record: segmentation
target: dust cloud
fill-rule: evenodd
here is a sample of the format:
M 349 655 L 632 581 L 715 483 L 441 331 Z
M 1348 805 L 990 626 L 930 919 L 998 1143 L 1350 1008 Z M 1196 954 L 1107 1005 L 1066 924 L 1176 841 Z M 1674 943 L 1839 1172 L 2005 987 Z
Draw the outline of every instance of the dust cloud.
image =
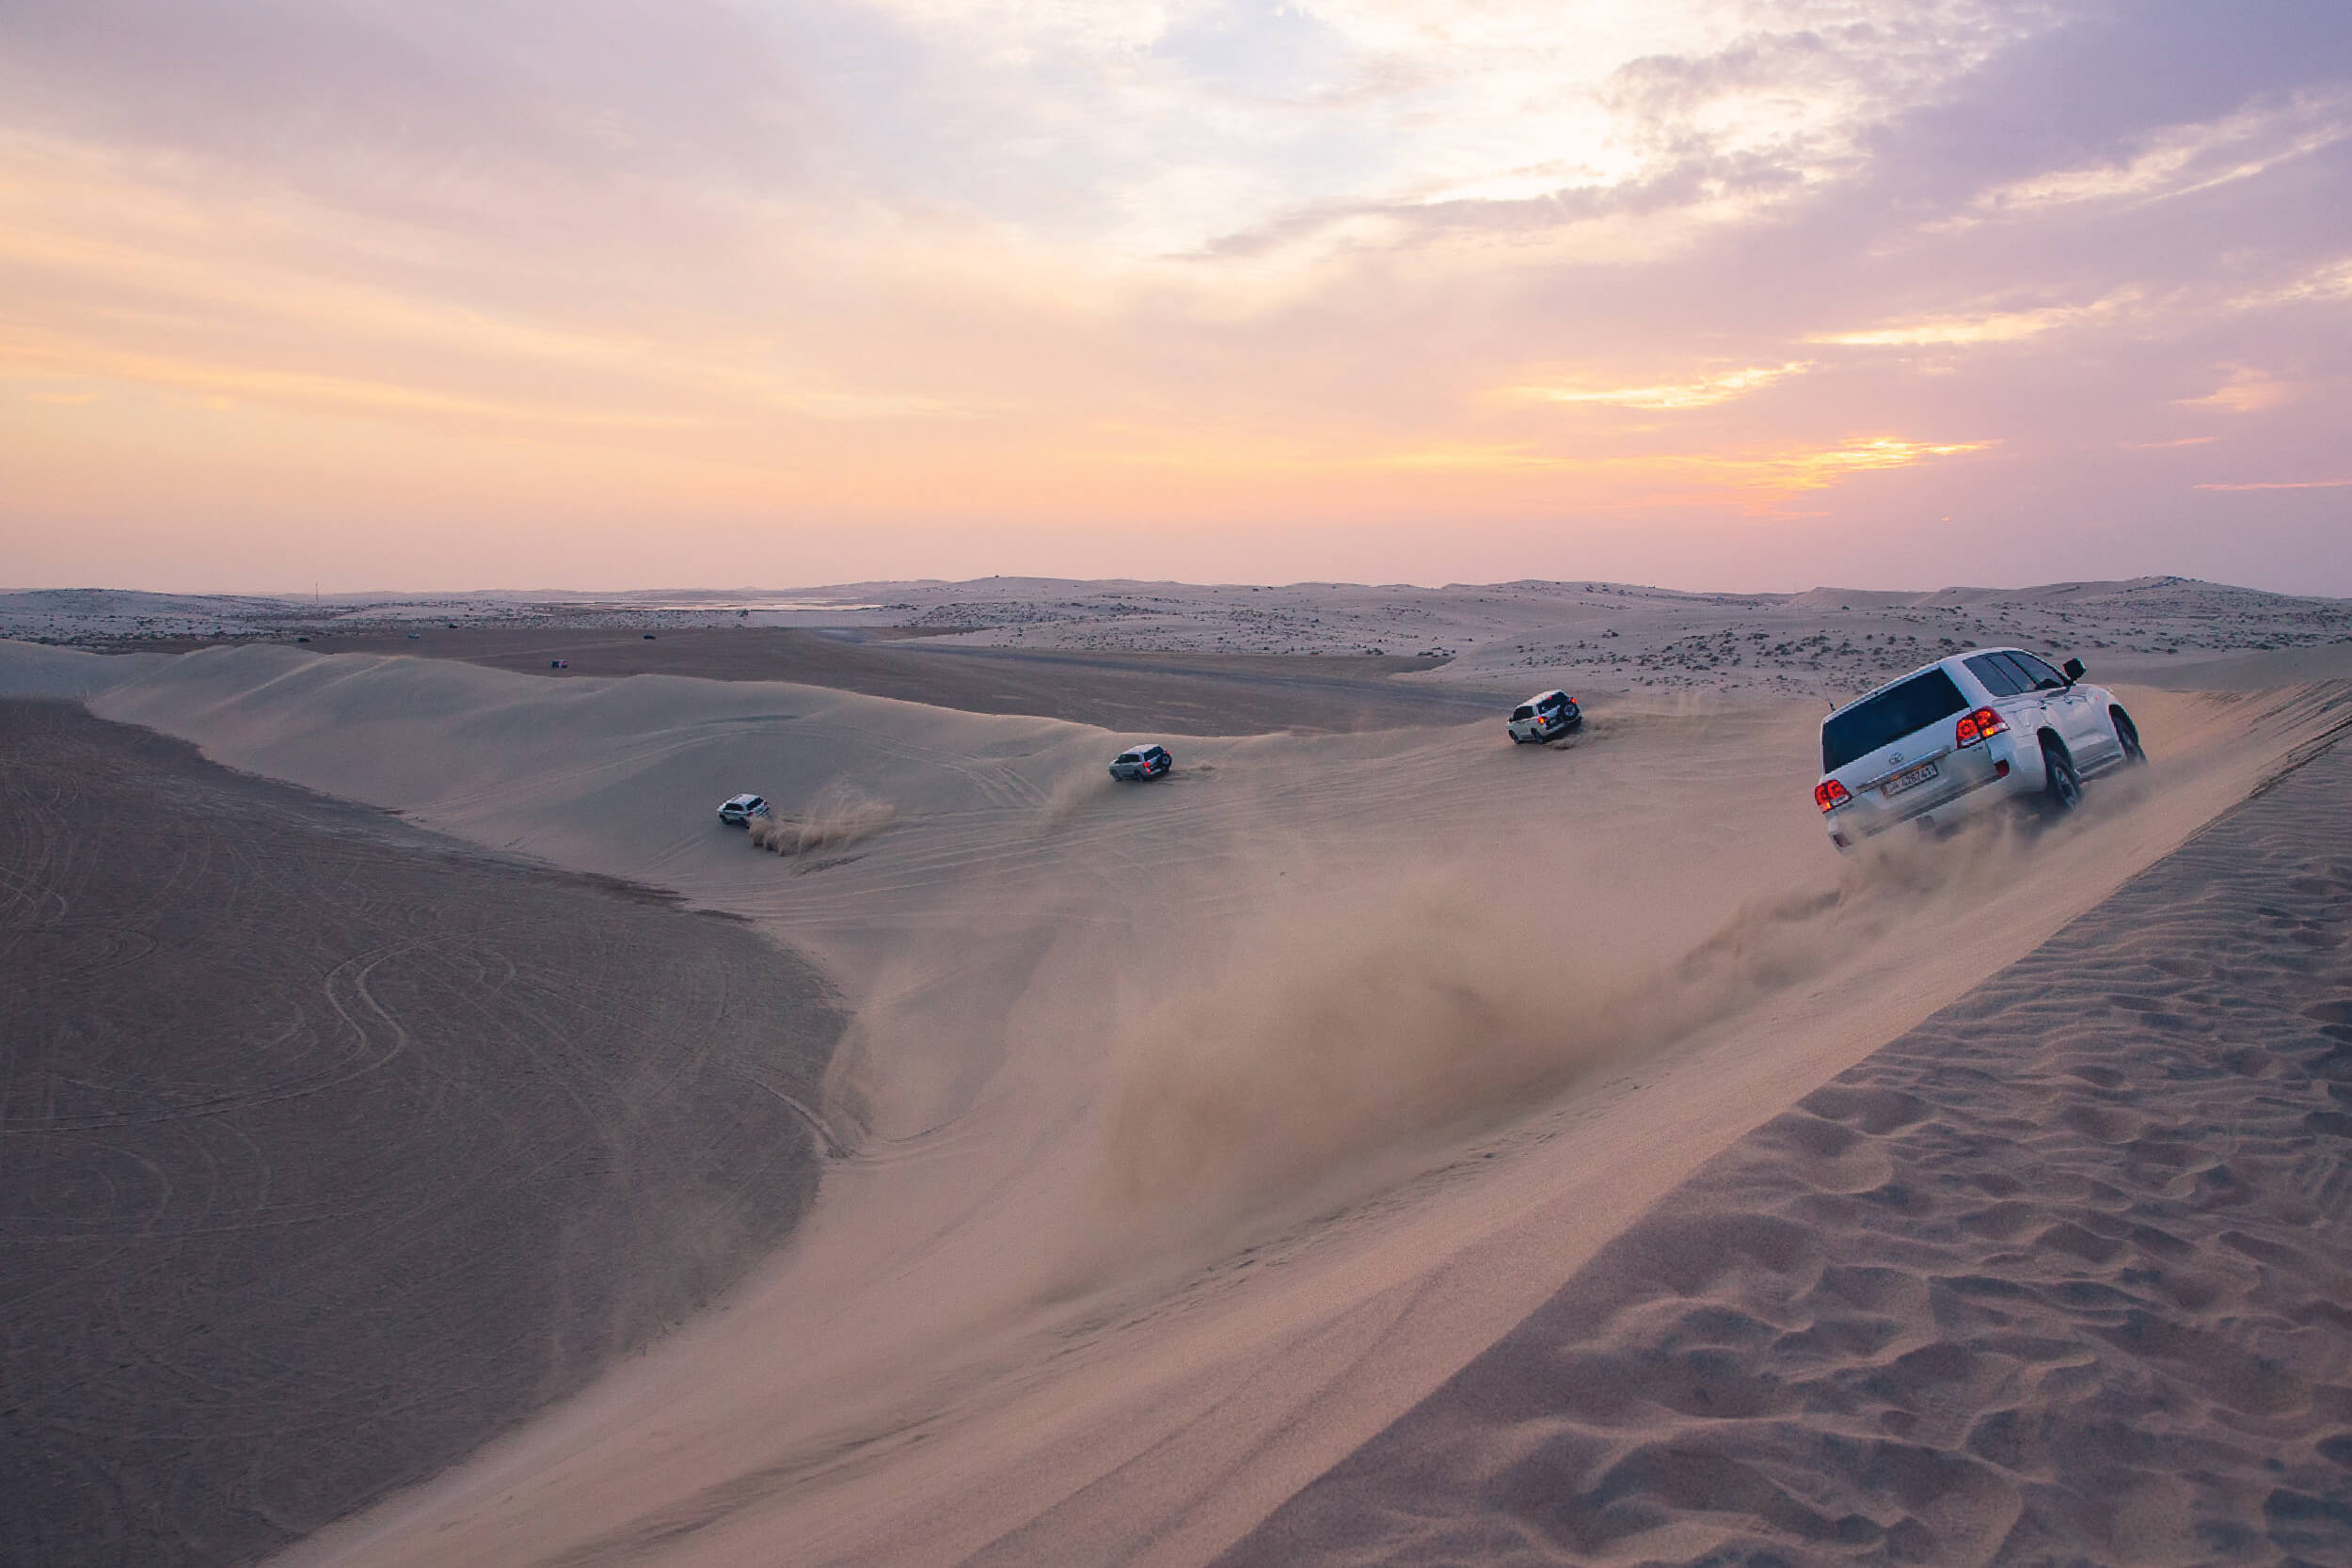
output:
M 2160 736 L 2153 765 L 2098 775 L 2081 810 L 2060 816 L 2025 801 L 1933 832 L 1901 828 L 1790 877 L 1657 841 L 1592 845 L 1590 856 L 1545 854 L 1533 869 L 1428 847 L 1375 873 L 1235 891 L 1231 906 L 1251 909 L 1122 1028 L 1120 1080 L 1106 1101 L 1083 1273 L 1161 1248 L 1205 1254 L 1251 1230 L 1358 1197 L 1573 1091 L 1581 1081 L 1663 1061 L 1702 1031 L 1718 1037 L 1801 989 L 1851 980 L 1872 989 L 1901 985 L 1998 921 L 2032 927 L 2125 863 L 2149 864 L 2255 782 L 2261 752 L 2245 744 L 2249 729 L 2280 738 L 2334 724 L 2339 694 L 2314 688 L 2251 703 L 2134 692 L 2145 732 Z
M 1040 825 L 1049 829 L 1073 821 L 1120 785 L 1102 766 L 1063 771 L 1054 782 L 1039 814 Z
M 802 856 L 821 850 L 844 848 L 874 837 L 898 820 L 896 806 L 846 785 L 835 784 L 819 791 L 801 816 L 754 819 L 749 829 L 754 847 L 787 856 Z
M 1957 921 L 2028 869 L 2030 847 L 2054 829 L 2024 816 L 1998 815 L 1938 838 L 1901 832 L 1823 868 L 1820 884 L 1752 898 L 1724 920 L 1708 895 L 1722 871 L 1697 863 L 1634 886 L 1523 885 L 1438 869 L 1264 899 L 1198 983 L 1141 1015 L 1127 1044 L 1127 1071 L 1110 1105 L 1099 1178 L 1100 1264 L 1129 1249 L 1215 1243 L 1228 1228 L 1302 1199 L 1334 1201 L 1393 1172 L 1398 1155 L 1500 1126 L 1601 1069 L 1637 1064 L 1864 953 L 1898 926 L 1924 919 Z

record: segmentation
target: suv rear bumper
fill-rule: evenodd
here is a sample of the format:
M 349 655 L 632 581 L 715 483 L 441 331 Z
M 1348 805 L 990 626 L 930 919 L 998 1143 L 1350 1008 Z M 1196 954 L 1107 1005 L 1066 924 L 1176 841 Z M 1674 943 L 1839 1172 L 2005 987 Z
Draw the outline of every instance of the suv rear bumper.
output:
M 2000 736 L 1981 745 L 1948 752 L 1936 758 L 1939 778 L 1889 798 L 1879 788 L 1857 790 L 1848 803 L 1825 815 L 1824 825 L 1835 846 L 1844 852 L 1858 847 L 1863 841 L 1911 822 L 1956 820 L 1999 800 L 2040 792 L 2042 787 L 2038 751 L 2030 767 L 2020 762 L 2012 734 Z

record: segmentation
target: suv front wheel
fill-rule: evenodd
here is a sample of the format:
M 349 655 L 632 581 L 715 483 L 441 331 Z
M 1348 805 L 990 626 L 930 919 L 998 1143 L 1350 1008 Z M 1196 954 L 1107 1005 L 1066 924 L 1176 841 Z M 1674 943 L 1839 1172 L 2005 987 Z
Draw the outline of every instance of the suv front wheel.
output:
M 2125 764 L 2129 766 L 2144 766 L 2148 759 L 2133 721 L 2125 711 L 2119 707 L 2111 710 L 2111 718 Z
M 2056 814 L 2070 813 L 2079 805 L 2081 799 L 2079 775 L 2064 747 L 2054 738 L 2044 737 L 2042 743 L 2045 772 L 2044 801 L 2048 809 Z

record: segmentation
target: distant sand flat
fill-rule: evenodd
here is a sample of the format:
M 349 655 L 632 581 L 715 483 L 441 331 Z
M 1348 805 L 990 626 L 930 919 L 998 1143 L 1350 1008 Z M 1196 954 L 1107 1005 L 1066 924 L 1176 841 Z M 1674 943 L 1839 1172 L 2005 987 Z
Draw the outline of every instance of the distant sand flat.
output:
M 72 704 L 0 701 L 0 1561 L 15 1564 L 223 1564 L 248 1560 L 458 1458 L 708 1302 L 791 1230 L 815 1196 L 819 1139 L 793 1100 L 812 1107 L 843 1020 L 816 972 L 743 927 L 659 907 L 660 895 L 501 860 L 366 809 L 213 766 L 183 742 L 94 719 Z
M 2352 745 L 2335 747 L 2238 808 L 2036 951 L 1740 1141 L 1610 1244 L 1555 1296 L 1425 1401 L 1293 1498 L 1218 1560 L 1224 1568 L 1353 1563 L 2352 1562 Z

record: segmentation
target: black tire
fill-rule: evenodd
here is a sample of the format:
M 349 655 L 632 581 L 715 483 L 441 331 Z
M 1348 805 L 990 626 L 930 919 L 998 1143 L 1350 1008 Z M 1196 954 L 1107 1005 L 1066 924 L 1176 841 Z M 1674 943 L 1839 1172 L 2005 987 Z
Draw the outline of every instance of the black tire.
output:
M 2141 767 L 2147 764 L 2148 758 L 2134 723 L 2127 712 L 2117 706 L 2110 711 L 2111 721 L 2122 748 L 2124 764 L 2128 767 Z
M 2076 809 L 2081 802 L 2081 785 L 2078 772 L 2062 744 L 2046 736 L 2042 742 L 2045 768 L 2044 805 L 2053 815 L 2065 815 Z

